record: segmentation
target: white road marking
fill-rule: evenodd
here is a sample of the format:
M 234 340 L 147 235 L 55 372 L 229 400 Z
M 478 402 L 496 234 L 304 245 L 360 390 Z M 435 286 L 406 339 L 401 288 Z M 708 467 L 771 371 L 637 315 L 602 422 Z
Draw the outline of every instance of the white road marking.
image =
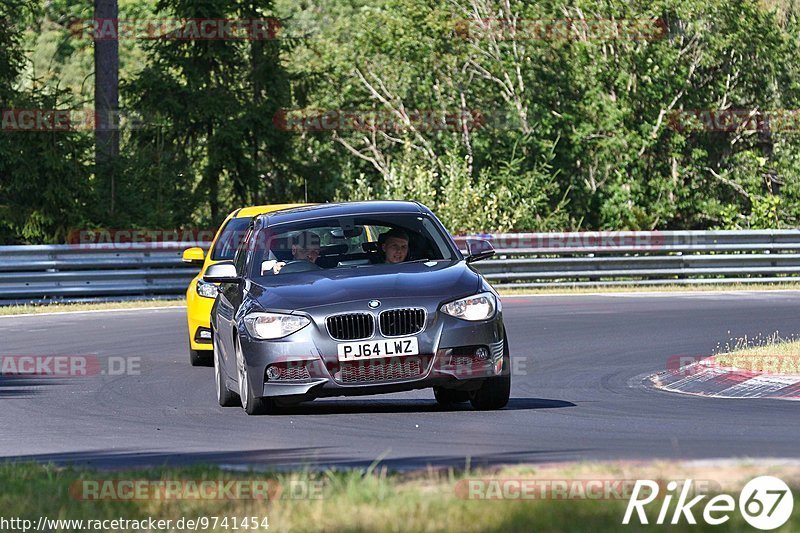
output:
M 722 391 L 718 395 L 732 396 L 745 398 L 762 397 L 767 396 L 790 385 L 800 382 L 800 376 L 780 376 L 770 375 L 768 376 L 756 376 L 733 386 Z

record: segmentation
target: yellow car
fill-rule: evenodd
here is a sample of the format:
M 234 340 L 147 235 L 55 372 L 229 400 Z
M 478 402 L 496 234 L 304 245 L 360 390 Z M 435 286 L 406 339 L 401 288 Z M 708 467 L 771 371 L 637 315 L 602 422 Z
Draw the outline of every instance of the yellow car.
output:
M 246 207 L 232 212 L 224 221 L 211 244 L 208 255 L 201 247 L 189 248 L 183 252 L 183 262 L 202 265 L 200 272 L 191 282 L 186 293 L 190 354 L 190 361 L 193 367 L 211 364 L 213 351 L 210 324 L 210 313 L 217 294 L 217 286 L 203 281 L 202 277 L 209 266 L 221 261 L 232 260 L 245 230 L 253 217 L 280 210 L 304 206 L 309 204 L 278 204 L 272 205 Z

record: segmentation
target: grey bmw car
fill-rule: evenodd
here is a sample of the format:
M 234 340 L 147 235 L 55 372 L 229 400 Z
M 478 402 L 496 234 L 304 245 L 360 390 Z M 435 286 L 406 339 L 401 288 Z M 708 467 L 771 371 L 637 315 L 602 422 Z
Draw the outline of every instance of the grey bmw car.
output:
M 498 295 L 470 264 L 495 253 L 489 242 L 468 238 L 466 257 L 431 210 L 416 202 L 372 201 L 308 206 L 257 216 L 251 222 L 233 261 L 211 265 L 203 280 L 220 284 L 211 319 L 217 397 L 221 406 L 242 405 L 248 414 L 274 413 L 284 406 L 321 397 L 363 395 L 432 388 L 436 401 L 443 405 L 470 402 L 476 410 L 501 409 L 509 400 L 511 380 L 509 348 Z

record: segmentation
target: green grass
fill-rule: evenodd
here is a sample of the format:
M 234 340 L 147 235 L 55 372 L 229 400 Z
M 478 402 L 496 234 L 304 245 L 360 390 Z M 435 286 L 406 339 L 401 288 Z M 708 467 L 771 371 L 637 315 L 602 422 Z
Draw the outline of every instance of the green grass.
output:
M 782 338 L 777 331 L 767 336 L 758 336 L 754 338 L 743 337 L 730 340 L 717 354 L 712 356 L 715 364 L 719 367 L 726 368 L 735 368 L 746 371 L 777 375 L 800 375 L 800 341 L 793 336 L 786 338 Z
M 474 478 L 518 479 L 523 478 L 552 479 L 715 479 L 722 491 L 738 497 L 738 488 L 751 477 L 770 473 L 780 476 L 793 487 L 799 487 L 800 467 L 771 468 L 757 465 L 694 467 L 671 463 L 609 463 L 590 463 L 551 467 L 523 466 L 482 472 L 428 471 L 405 474 L 391 474 L 381 467 L 369 471 L 256 473 L 250 472 L 233 473 L 206 466 L 109 472 L 55 467 L 50 465 L 2 463 L 0 467 L 0 507 L 3 517 L 18 517 L 36 521 L 42 516 L 67 519 L 172 519 L 205 517 L 268 517 L 270 531 L 538 531 L 592 531 L 645 530 L 646 526 L 620 526 L 628 500 L 487 500 L 481 501 L 461 498 L 454 489 L 459 480 Z M 286 488 L 276 498 L 262 500 L 209 500 L 187 499 L 123 501 L 84 501 L 71 496 L 70 489 L 77 480 L 106 480 L 271 480 Z M 723 526 L 690 526 L 684 522 L 671 528 L 678 531 L 752 531 L 736 510 Z M 790 520 L 780 531 L 800 530 L 798 490 L 794 490 L 795 512 Z M 316 487 L 319 498 L 302 498 L 309 483 Z M 648 508 L 648 516 L 653 522 L 662 503 L 659 499 L 656 505 Z M 694 516 L 702 523 L 702 510 Z M 207 531 L 227 531 L 220 527 Z

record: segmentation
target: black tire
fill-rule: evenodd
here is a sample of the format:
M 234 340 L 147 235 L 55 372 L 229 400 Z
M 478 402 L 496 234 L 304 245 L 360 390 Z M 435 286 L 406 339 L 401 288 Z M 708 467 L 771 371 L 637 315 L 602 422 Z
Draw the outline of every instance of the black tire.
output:
M 503 364 L 501 375 L 485 379 L 480 387 L 476 390 L 470 393 L 470 402 L 474 409 L 481 410 L 496 410 L 505 407 L 508 403 L 510 397 L 511 381 L 511 374 L 510 355 L 507 340 L 504 347 Z
M 212 351 L 213 363 L 215 370 L 215 378 L 217 390 L 217 398 L 220 406 L 227 407 L 232 407 L 240 404 L 239 395 L 231 391 L 227 388 L 226 381 L 222 374 L 222 369 L 216 351 Z
M 237 373 L 240 391 L 239 395 L 240 403 L 248 415 L 255 415 L 272 414 L 278 411 L 277 403 L 271 398 L 264 398 L 256 395 L 252 389 L 247 378 L 248 374 L 246 363 L 244 359 L 238 339 L 234 338 L 235 349 L 237 350 Z
M 197 367 L 206 366 L 213 366 L 213 350 L 199 350 L 189 349 L 190 360 L 191 366 Z
M 274 414 L 279 410 L 275 400 L 270 398 L 256 397 L 253 392 L 248 383 L 244 383 L 244 387 L 247 387 L 247 393 L 245 397 L 240 400 L 245 412 L 249 415 L 261 415 Z
M 250 396 L 248 403 L 244 408 L 248 415 L 260 415 L 275 414 L 278 409 L 274 401 L 269 398 L 254 398 Z
M 470 400 L 469 392 L 444 388 L 436 385 L 433 389 L 435 398 L 438 404 L 445 406 L 466 402 Z

